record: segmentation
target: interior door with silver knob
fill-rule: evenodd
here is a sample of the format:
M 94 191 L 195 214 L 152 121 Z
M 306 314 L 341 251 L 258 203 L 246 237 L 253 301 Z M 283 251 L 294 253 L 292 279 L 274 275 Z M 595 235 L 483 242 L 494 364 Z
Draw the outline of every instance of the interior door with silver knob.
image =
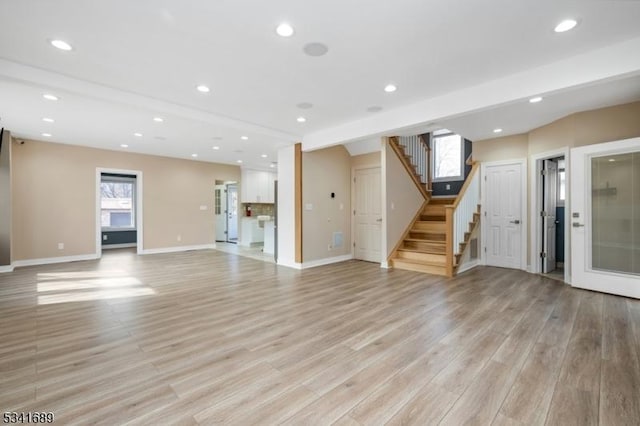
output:
M 636 298 L 640 298 L 640 138 L 626 140 L 582 147 L 572 149 L 571 199 L 572 222 L 571 229 L 572 285 L 578 287 Z

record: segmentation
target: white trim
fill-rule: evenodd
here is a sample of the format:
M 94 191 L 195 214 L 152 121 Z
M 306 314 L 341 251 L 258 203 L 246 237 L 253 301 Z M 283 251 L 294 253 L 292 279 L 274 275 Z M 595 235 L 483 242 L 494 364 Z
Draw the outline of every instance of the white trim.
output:
M 100 186 L 102 173 L 124 174 L 136 176 L 136 188 L 135 192 L 136 206 L 135 219 L 136 217 L 136 225 L 135 227 L 137 239 L 136 245 L 138 255 L 144 253 L 143 240 L 143 172 L 138 170 L 130 170 L 96 167 L 96 202 L 95 206 L 96 234 L 95 246 L 96 253 L 96 257 L 100 259 L 102 252 L 102 231 L 100 211 L 101 207 Z
M 13 272 L 14 269 L 14 265 L 3 265 L 5 266 L 0 266 L 0 273 L 6 273 Z
M 138 254 L 144 255 L 155 254 L 170 253 L 190 251 L 197 250 L 208 250 L 216 248 L 216 244 L 201 244 L 203 245 L 182 246 L 168 247 L 152 249 L 148 249 L 141 251 L 143 252 L 138 251 Z
M 102 250 L 116 249 L 123 248 L 127 248 L 136 247 L 136 243 L 124 243 L 120 244 L 114 244 L 104 245 L 102 246 Z
M 472 269 L 480 265 L 479 259 L 476 259 L 476 260 L 468 262 L 464 264 L 457 270 L 456 275 L 457 275 Z
M 529 266 L 527 261 L 528 233 L 529 230 L 528 225 L 527 203 L 528 199 L 527 192 L 528 172 L 527 157 L 518 159 L 486 162 L 481 163 L 481 204 L 482 208 L 481 223 L 481 237 L 487 235 L 486 224 L 487 226 L 486 213 L 487 204 L 486 197 L 486 171 L 487 167 L 499 166 L 517 164 L 521 165 L 521 212 L 522 216 L 521 221 L 521 261 L 520 270 L 527 271 Z M 483 238 L 480 253 L 479 264 L 487 265 L 485 253 L 486 244 L 487 244 L 486 238 Z
M 302 269 L 302 265 L 303 264 L 294 262 L 290 263 L 280 259 L 278 259 L 277 265 L 280 266 L 291 268 L 295 269 L 300 270 Z
M 382 261 L 380 267 L 383 269 L 391 269 L 391 268 L 388 261 Z
M 15 267 L 32 266 L 41 265 L 72 262 L 79 261 L 95 260 L 100 257 L 95 254 L 87 254 L 83 255 L 65 256 L 46 258 L 19 260 L 13 262 L 11 266 Z
M 320 266 L 352 260 L 353 258 L 352 254 L 343 255 L 334 257 L 321 259 L 307 262 L 303 262 L 301 269 L 305 269 Z
M 542 198 L 539 190 L 541 179 L 542 162 L 547 159 L 557 158 L 564 156 L 565 162 L 565 199 L 564 204 L 565 212 L 564 221 L 565 225 L 564 236 L 564 263 L 569 266 L 564 268 L 564 282 L 570 282 L 570 277 L 571 273 L 570 262 L 571 245 L 570 238 L 570 212 L 571 202 L 570 179 L 570 162 L 569 147 L 564 147 L 558 149 L 537 154 L 531 156 L 531 174 L 530 215 L 532 222 L 530 232 L 530 266 L 527 272 L 534 273 L 541 273 L 541 263 L 537 254 L 541 252 L 542 248 L 541 233 L 542 235 L 542 225 L 538 213 L 542 208 Z

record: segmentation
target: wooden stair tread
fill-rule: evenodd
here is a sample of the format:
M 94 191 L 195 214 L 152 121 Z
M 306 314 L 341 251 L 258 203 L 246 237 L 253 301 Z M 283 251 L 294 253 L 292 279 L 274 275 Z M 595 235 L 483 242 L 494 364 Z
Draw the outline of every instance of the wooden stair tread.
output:
M 398 251 L 411 252 L 427 254 L 440 255 L 444 255 L 444 253 L 440 252 L 434 252 L 430 250 L 426 249 L 416 249 L 404 247 L 402 247 L 398 249 Z
M 445 245 L 445 241 L 437 240 L 432 240 L 417 238 L 411 237 L 409 237 L 404 239 L 404 241 L 416 242 L 421 243 L 427 243 L 436 245 L 440 245 L 444 246 Z

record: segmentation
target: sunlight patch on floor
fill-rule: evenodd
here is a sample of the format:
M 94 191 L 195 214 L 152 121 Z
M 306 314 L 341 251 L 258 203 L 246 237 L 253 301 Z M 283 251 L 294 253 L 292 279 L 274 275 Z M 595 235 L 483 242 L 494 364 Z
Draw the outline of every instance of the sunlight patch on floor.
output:
M 38 301 L 39 305 L 112 299 L 148 296 L 156 294 L 154 290 L 137 279 L 120 270 L 112 270 L 110 271 L 73 272 L 45 273 L 39 273 L 37 279 Z

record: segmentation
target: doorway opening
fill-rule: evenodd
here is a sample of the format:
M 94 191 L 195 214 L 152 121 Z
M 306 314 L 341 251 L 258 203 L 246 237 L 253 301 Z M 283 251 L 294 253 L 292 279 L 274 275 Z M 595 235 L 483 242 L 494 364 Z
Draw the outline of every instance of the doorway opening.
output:
M 570 271 L 569 264 L 569 248 L 567 223 L 570 204 L 568 151 L 566 149 L 541 154 L 533 158 L 534 176 L 532 180 L 532 205 L 531 215 L 533 222 L 531 256 L 531 272 L 538 273 L 563 282 L 569 282 Z
M 542 250 L 540 254 L 540 267 L 542 273 L 552 278 L 556 278 L 564 281 L 564 250 L 565 242 L 564 235 L 565 223 L 564 219 L 565 213 L 566 189 L 566 162 L 564 156 L 542 160 L 541 183 L 540 187 L 542 200 L 542 207 L 539 218 L 541 231 Z
M 360 168 L 352 170 L 352 204 L 353 208 L 352 225 L 353 254 L 355 259 L 378 263 L 382 261 L 382 194 L 381 167 L 373 167 L 371 168 Z M 336 237 L 334 234 L 334 242 Z
M 214 190 L 215 237 L 216 242 L 225 242 L 237 244 L 238 240 L 238 191 L 237 182 L 233 181 L 226 181 L 216 180 Z
M 110 249 L 135 248 L 138 254 L 142 253 L 142 172 L 125 170 L 97 168 L 96 173 L 96 254 L 99 258 L 104 250 Z

